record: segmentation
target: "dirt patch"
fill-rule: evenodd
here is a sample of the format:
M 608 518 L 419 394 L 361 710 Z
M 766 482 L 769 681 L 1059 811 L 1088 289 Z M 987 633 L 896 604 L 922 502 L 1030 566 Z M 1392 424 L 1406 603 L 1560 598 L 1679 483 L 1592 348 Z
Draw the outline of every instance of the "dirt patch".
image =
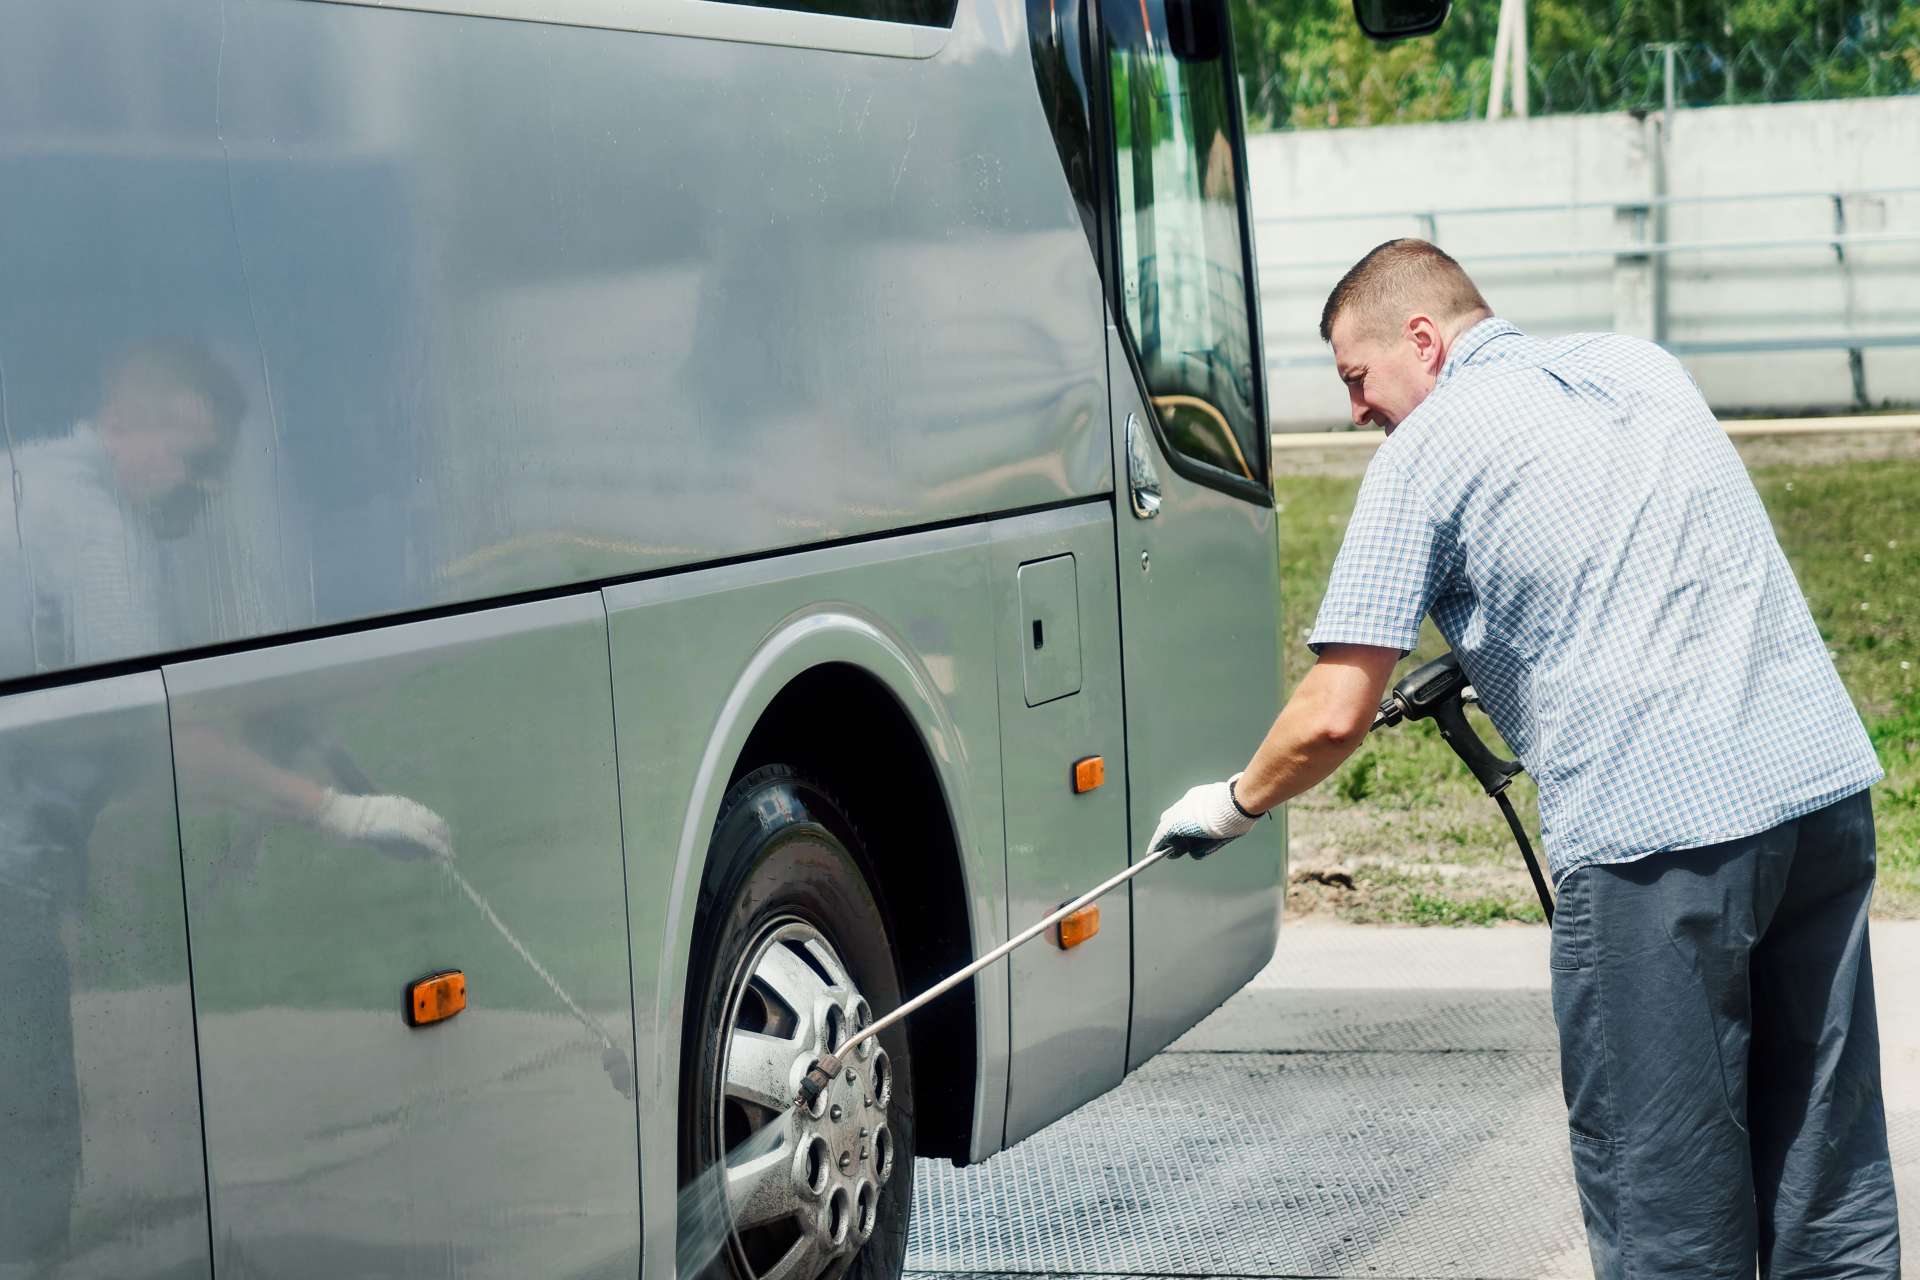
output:
M 1770 436 L 1735 437 L 1735 446 L 1749 468 L 1768 466 L 1809 466 L 1848 462 L 1920 461 L 1920 431 L 1883 431 L 1873 432 Z
M 1347 923 L 1491 924 L 1505 922 L 1538 922 L 1544 918 L 1522 858 L 1495 805 L 1480 795 L 1436 794 L 1414 806 L 1333 803 L 1318 791 L 1298 800 L 1289 808 L 1289 868 L 1286 910 L 1295 915 L 1327 914 Z

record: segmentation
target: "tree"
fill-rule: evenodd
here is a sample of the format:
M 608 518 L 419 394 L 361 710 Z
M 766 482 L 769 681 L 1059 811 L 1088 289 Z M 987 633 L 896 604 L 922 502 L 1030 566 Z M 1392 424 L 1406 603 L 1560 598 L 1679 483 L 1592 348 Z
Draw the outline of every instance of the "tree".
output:
M 1533 0 L 1528 4 L 1532 102 L 1537 113 L 1657 107 L 1664 99 L 1665 59 L 1659 45 L 1675 44 L 1676 96 L 1688 105 L 1911 93 L 1920 88 L 1920 5 L 1911 0 Z M 1346 0 L 1232 0 L 1238 58 L 1252 120 L 1267 128 L 1319 127 L 1470 118 L 1485 112 L 1498 0 L 1469 0 L 1436 35 L 1382 48 L 1360 33 Z

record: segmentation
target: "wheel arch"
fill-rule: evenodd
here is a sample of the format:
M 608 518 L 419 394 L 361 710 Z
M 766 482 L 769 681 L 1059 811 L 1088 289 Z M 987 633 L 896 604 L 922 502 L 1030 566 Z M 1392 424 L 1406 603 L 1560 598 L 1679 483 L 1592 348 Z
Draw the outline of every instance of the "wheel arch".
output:
M 876 892 L 894 930 L 904 992 L 915 993 L 973 958 L 976 937 L 996 937 L 1005 924 L 989 914 L 1004 900 L 1004 883 L 980 884 L 979 868 L 970 873 L 965 851 L 979 846 L 963 796 L 968 762 L 939 686 L 921 659 L 877 617 L 841 602 L 803 610 L 772 629 L 739 676 L 711 732 L 686 814 L 672 899 L 678 970 L 666 986 L 678 996 L 689 979 L 686 948 L 718 808 L 732 782 L 764 763 L 787 763 L 819 779 L 843 804 L 868 841 Z M 1004 972 L 956 990 L 908 1024 L 916 1061 L 914 1103 L 921 1154 L 963 1162 L 997 1146 L 1004 1112 L 1005 1035 L 1007 1003 Z
M 760 717 L 733 767 L 734 780 L 765 764 L 785 763 L 817 779 L 843 806 L 864 837 L 864 869 L 891 929 L 904 995 L 916 994 L 967 963 L 974 954 L 966 882 L 950 805 L 924 739 L 895 695 L 869 670 L 848 662 L 832 662 L 809 668 L 782 688 Z M 977 1002 L 971 984 L 951 992 L 908 1023 L 916 1064 L 914 1102 L 921 1154 L 965 1160 L 971 1148 L 978 1063 Z

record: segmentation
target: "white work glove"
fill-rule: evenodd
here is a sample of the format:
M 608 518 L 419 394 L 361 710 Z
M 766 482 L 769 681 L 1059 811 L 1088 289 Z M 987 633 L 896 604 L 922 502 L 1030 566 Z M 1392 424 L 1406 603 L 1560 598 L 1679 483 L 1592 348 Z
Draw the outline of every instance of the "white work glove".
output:
M 314 826 L 342 839 L 374 846 L 400 858 L 417 858 L 428 854 L 443 859 L 453 858 L 450 828 L 442 817 L 425 806 L 405 796 L 344 794 L 329 789 L 313 818 Z
M 1149 854 L 1166 845 L 1171 845 L 1170 859 L 1191 853 L 1197 859 L 1207 856 L 1226 843 L 1249 832 L 1259 819 L 1242 811 L 1235 802 L 1231 786 L 1243 775 L 1237 774 L 1227 781 L 1205 784 L 1192 788 L 1178 801 L 1164 811 L 1147 850 Z

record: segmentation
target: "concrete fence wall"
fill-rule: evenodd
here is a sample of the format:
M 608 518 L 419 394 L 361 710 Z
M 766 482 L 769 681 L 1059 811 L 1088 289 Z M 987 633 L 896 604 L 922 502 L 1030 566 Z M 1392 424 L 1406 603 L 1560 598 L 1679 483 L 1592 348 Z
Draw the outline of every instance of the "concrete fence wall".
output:
M 1346 401 L 1315 329 L 1326 294 L 1348 265 L 1381 240 L 1408 234 L 1434 239 L 1468 267 L 1499 314 L 1538 334 L 1608 329 L 1661 338 L 1680 352 L 1715 408 L 1723 412 L 1843 412 L 1865 400 L 1874 407 L 1920 405 L 1920 97 L 1680 110 L 1664 140 L 1661 118 L 1615 114 L 1265 134 L 1249 140 L 1250 179 L 1274 422 L 1283 429 L 1343 420 Z M 1690 249 L 1730 241 L 1798 242 L 1743 248 Z M 1840 336 L 1869 337 L 1851 356 Z M 1716 352 L 1712 348 L 1739 344 L 1768 349 Z M 1836 233 L 1852 239 L 1836 252 Z

